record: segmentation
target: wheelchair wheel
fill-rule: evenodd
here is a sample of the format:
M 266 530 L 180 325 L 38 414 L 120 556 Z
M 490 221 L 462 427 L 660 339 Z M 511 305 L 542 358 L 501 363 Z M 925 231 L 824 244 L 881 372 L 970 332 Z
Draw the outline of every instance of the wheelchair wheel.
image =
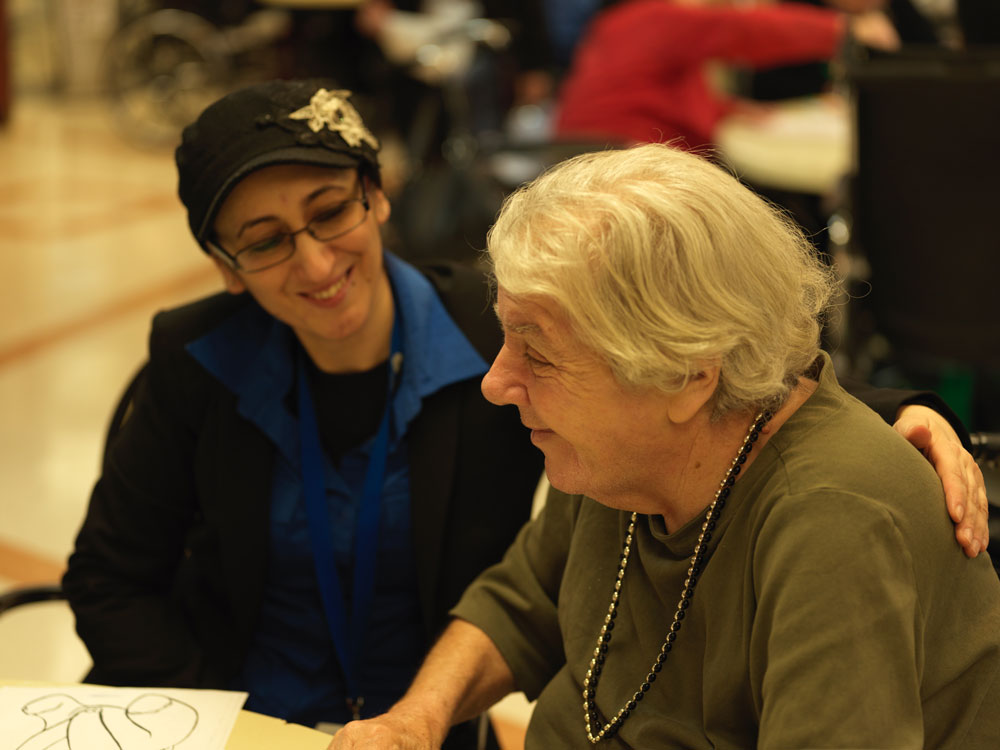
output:
M 226 92 L 232 77 L 231 58 L 225 36 L 211 23 L 197 14 L 174 9 L 163 9 L 142 16 L 122 27 L 110 40 L 105 52 L 104 77 L 114 125 L 128 140 L 141 146 L 158 147 L 172 146 L 178 142 L 181 129 L 195 118 L 210 103 Z

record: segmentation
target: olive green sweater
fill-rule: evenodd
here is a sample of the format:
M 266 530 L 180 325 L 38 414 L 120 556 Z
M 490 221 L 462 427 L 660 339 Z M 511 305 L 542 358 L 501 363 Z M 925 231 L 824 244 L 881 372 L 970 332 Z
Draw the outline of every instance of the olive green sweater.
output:
M 616 736 L 598 746 L 612 748 L 1000 748 L 1000 583 L 985 554 L 969 561 L 960 550 L 942 500 L 940 483 L 927 462 L 885 423 L 840 388 L 826 357 L 818 390 L 769 441 L 735 486 L 709 546 L 709 558 L 674 646 L 656 681 Z M 629 515 L 585 498 L 552 492 L 540 517 L 525 527 L 503 561 L 475 581 L 452 613 L 486 631 L 510 665 L 519 689 L 538 701 L 527 734 L 526 749 L 587 748 L 581 688 L 610 599 Z M 666 533 L 661 517 L 640 516 L 607 658 L 595 695 L 603 716 L 613 716 L 645 679 L 671 623 L 703 518 L 699 517 L 674 533 Z

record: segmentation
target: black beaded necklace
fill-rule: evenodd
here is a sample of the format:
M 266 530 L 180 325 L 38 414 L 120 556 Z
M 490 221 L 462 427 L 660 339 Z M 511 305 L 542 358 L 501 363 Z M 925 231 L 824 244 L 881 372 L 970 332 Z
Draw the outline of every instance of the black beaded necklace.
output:
M 583 683 L 583 706 L 587 739 L 592 745 L 615 735 L 625 721 L 643 699 L 660 672 L 680 629 L 704 563 L 704 552 L 734 483 L 763 428 L 771 417 L 770 411 L 761 411 L 756 417 L 743 441 L 742 445 L 721 483 L 709 508 L 693 554 L 675 614 L 663 644 L 641 686 L 609 722 L 603 725 L 595 703 L 596 691 L 614 626 L 622 583 L 629 558 L 638 513 L 633 512 L 630 518 L 610 605 L 599 634 L 596 647 Z M 601 727 L 597 733 L 593 733 L 594 726 Z

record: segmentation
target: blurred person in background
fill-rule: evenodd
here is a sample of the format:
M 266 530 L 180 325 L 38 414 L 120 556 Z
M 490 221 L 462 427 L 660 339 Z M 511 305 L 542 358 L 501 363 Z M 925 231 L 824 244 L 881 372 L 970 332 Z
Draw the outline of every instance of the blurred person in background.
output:
M 414 127 L 414 121 L 428 116 L 430 102 L 437 103 L 438 131 L 433 142 L 436 147 L 455 130 L 469 129 L 469 135 L 497 138 L 504 128 L 506 115 L 512 108 L 524 104 L 534 104 L 547 98 L 552 92 L 552 55 L 543 8 L 537 0 L 366 0 L 356 9 L 354 27 L 365 37 L 375 42 L 391 67 L 383 83 L 392 91 L 391 106 L 395 109 L 394 128 L 405 137 Z M 437 152 L 424 149 L 416 155 L 424 158 L 441 157 Z
M 899 39 L 899 49 L 915 46 L 947 48 L 958 51 L 1000 44 L 1000 4 L 992 0 L 884 0 L 875 6 L 886 15 Z M 752 71 L 746 82 L 746 95 L 752 99 L 771 101 L 819 94 L 830 88 L 832 78 L 827 60 Z M 831 6 L 849 13 L 860 13 L 874 9 L 871 0 L 788 0 L 792 2 L 822 7 Z M 872 48 L 883 53 L 897 51 L 880 49 L 876 44 Z
M 581 40 L 557 100 L 555 130 L 558 139 L 605 139 L 618 144 L 665 142 L 700 151 L 714 148 L 719 127 L 728 119 L 754 128 L 775 111 L 776 91 L 819 93 L 814 66 L 780 68 L 795 63 L 829 62 L 849 41 L 885 50 L 897 49 L 900 39 L 882 9 L 884 0 L 831 0 L 822 7 L 791 2 L 712 0 L 626 0 L 609 4 L 592 21 Z M 822 196 L 753 183 L 751 188 L 790 211 L 821 254 L 826 253 L 828 212 Z M 746 96 L 739 93 L 746 72 L 753 72 Z M 844 109 L 835 98 L 828 103 L 834 116 Z M 771 69 L 784 71 L 778 77 L 767 77 Z
M 439 264 L 417 269 L 384 249 L 380 232 L 392 209 L 380 186 L 378 142 L 344 91 L 327 81 L 276 81 L 241 89 L 214 103 L 186 130 L 176 154 L 180 194 L 195 239 L 219 270 L 228 291 L 161 314 L 153 320 L 148 363 L 135 393 L 130 416 L 112 442 L 63 582 L 81 635 L 95 662 L 87 681 L 103 684 L 238 689 L 250 693 L 246 708 L 308 725 L 333 724 L 382 713 L 401 696 L 468 582 L 500 558 L 528 516 L 542 461 L 513 409 L 488 404 L 478 383 L 502 345 L 484 276 L 470 267 Z M 869 390 L 865 399 L 924 451 L 941 472 L 959 539 L 972 556 L 986 544 L 985 498 L 980 474 L 931 395 Z M 473 747 L 474 729 L 462 723 L 445 747 Z
M 591 22 L 575 51 L 574 59 L 558 94 L 555 130 L 558 138 L 605 138 L 620 143 L 671 142 L 685 148 L 696 149 L 714 145 L 716 130 L 721 119 L 734 114 L 750 115 L 767 113 L 761 104 L 725 93 L 711 77 L 707 64 L 716 61 L 754 68 L 833 58 L 849 35 L 864 44 L 885 49 L 895 49 L 900 42 L 890 22 L 877 8 L 879 0 L 865 0 L 865 12 L 844 13 L 837 10 L 792 3 L 773 4 L 768 2 L 735 3 L 728 0 L 627 0 L 603 9 Z M 843 0 L 853 11 L 857 0 Z

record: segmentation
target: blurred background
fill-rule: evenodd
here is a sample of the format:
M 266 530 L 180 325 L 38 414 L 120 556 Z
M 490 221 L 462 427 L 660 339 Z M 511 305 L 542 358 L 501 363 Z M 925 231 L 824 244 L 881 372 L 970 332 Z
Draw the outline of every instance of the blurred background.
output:
M 547 166 L 580 151 L 674 138 L 723 162 L 751 187 L 782 206 L 807 229 L 818 250 L 844 276 L 847 293 L 826 334 L 839 371 L 883 384 L 936 389 L 984 444 L 1000 429 L 1000 330 L 994 313 L 1000 250 L 993 219 L 1000 208 L 1000 23 L 995 0 L 848 0 L 810 5 L 834 31 L 821 36 L 778 15 L 736 49 L 673 43 L 652 26 L 648 50 L 639 55 L 644 35 L 626 31 L 637 2 L 604 3 L 597 0 L 419 1 L 280 0 L 161 3 L 144 0 L 0 0 L 0 329 L 0 591 L 58 581 L 96 478 L 109 417 L 128 379 L 143 361 L 150 318 L 155 312 L 221 289 L 216 273 L 192 240 L 176 192 L 173 152 L 181 129 L 208 103 L 244 83 L 278 77 L 331 77 L 357 95 L 363 114 L 381 140 L 385 187 L 394 205 L 387 246 L 412 260 L 443 256 L 475 263 L 503 196 Z M 77 680 L 89 663 L 57 601 L 5 616 L 0 636 L 0 677 Z M 672 104 L 680 119 L 647 122 L 648 136 L 621 125 L 635 101 Z M 497 721 L 510 723 L 505 747 L 516 747 L 527 709 L 515 701 L 497 709 Z M 681 79 L 695 82 L 700 100 L 685 104 L 676 86 Z M 739 11 L 726 2 L 660 0 L 664 6 L 709 5 Z M 685 124 L 694 110 L 713 113 L 701 129 Z M 997 475 L 984 457 L 992 488 Z M 719 16 L 718 25 L 744 22 Z

